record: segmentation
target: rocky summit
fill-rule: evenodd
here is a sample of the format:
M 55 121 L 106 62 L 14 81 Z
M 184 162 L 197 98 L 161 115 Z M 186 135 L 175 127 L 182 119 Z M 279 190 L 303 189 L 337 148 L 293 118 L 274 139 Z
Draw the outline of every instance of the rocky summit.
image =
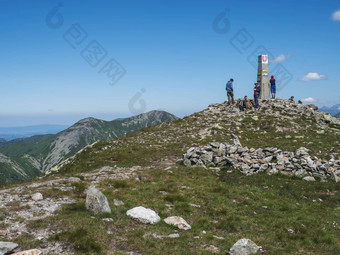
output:
M 183 118 L 161 123 L 111 140 L 99 141 L 76 152 L 36 178 L 19 184 L 13 184 L 2 187 L 0 191 L 0 251 L 9 254 L 214 254 L 339 254 L 340 208 L 339 184 L 340 158 L 340 120 L 318 111 L 317 106 L 297 104 L 286 100 L 260 100 L 260 108 L 242 111 L 238 108 L 239 100 L 233 105 L 213 104 L 201 111 Z M 7 162 L 11 158 L 1 154 L 0 159 Z

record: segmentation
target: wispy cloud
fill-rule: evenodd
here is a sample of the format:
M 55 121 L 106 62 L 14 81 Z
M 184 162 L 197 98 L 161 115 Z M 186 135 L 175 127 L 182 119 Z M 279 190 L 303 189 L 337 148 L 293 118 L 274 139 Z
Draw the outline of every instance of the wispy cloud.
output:
M 300 101 L 307 103 L 313 103 L 317 101 L 317 100 L 311 97 L 308 97 L 303 99 Z
M 280 54 L 282 55 L 280 55 L 276 57 L 272 60 L 271 59 L 270 63 L 280 63 L 284 61 L 290 57 L 290 55 Z
M 336 21 L 340 21 L 340 10 L 335 11 L 332 15 L 332 20 Z
M 300 78 L 301 81 L 307 81 L 318 80 L 322 80 L 327 79 L 326 75 L 324 75 L 316 73 L 311 72 L 306 75 Z

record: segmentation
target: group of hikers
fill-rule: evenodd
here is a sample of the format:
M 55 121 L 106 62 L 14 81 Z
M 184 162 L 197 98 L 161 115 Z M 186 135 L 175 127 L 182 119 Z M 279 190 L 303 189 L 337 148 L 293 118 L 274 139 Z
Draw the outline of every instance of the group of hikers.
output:
M 258 101 L 261 91 L 261 87 L 260 85 L 257 81 L 254 85 L 254 105 L 250 102 L 247 96 L 245 96 L 241 104 L 238 106 L 241 111 L 244 111 L 244 109 L 251 109 L 253 106 L 255 109 L 259 107 L 259 101 Z M 232 77 L 227 83 L 226 86 L 227 95 L 228 99 L 228 105 L 230 105 L 230 103 L 235 104 L 234 97 L 233 83 L 234 81 Z M 271 76 L 270 83 L 270 87 L 271 99 L 275 99 L 276 97 L 276 83 L 274 77 L 275 76 Z M 291 96 L 290 101 L 295 103 L 294 98 L 294 96 Z M 302 103 L 299 99 L 298 103 Z

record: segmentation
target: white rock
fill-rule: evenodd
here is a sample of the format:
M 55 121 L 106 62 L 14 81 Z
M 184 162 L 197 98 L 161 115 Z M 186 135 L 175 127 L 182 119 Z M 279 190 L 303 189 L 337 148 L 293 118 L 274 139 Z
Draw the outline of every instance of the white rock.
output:
M 261 247 L 256 245 L 254 242 L 249 239 L 239 239 L 230 249 L 230 254 L 233 255 L 248 255 L 257 253 L 257 252 Z
M 149 224 L 154 224 L 159 222 L 161 218 L 160 218 L 156 212 L 150 209 L 140 206 L 131 209 L 126 212 L 126 215 L 142 223 Z
M 13 250 L 18 247 L 18 244 L 10 242 L 4 242 L 0 241 L 0 255 L 8 254 L 9 253 Z
M 40 193 L 35 193 L 31 195 L 32 200 L 36 201 L 43 200 L 43 195 Z
M 173 225 L 179 228 L 180 229 L 187 230 L 191 229 L 191 226 L 182 218 L 178 216 L 171 216 L 169 217 L 165 219 L 164 218 L 165 223 L 170 224 L 168 225 Z
M 95 214 L 98 214 L 106 212 L 111 213 L 111 210 L 106 197 L 98 190 L 94 187 L 93 186 L 89 188 L 86 193 L 87 194 L 86 199 L 86 208 L 91 211 Z
M 315 178 L 311 176 L 305 176 L 303 179 L 303 180 L 308 181 L 315 181 Z

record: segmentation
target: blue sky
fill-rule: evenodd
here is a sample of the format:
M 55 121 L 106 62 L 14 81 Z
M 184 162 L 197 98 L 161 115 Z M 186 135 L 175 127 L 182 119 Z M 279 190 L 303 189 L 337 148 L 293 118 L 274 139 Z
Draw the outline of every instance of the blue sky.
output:
M 277 97 L 286 98 L 290 96 L 320 105 L 333 105 L 340 102 L 340 57 L 340 5 L 339 0 L 269 1 L 235 0 L 223 1 L 166 1 L 162 0 L 128 1 L 34 1 L 0 0 L 0 26 L 2 46 L 0 50 L 0 86 L 1 90 L 0 111 L 0 126 L 15 126 L 47 123 L 52 124 L 71 124 L 82 118 L 90 116 L 109 120 L 151 110 L 166 110 L 181 117 L 203 109 L 212 103 L 219 103 L 226 100 L 225 83 L 230 77 L 234 78 L 235 97 L 251 96 L 257 72 L 247 59 L 259 47 L 265 49 L 271 54 L 269 72 L 283 66 L 288 81 L 282 85 Z M 124 75 L 112 87 L 111 80 L 103 70 L 112 59 L 119 63 L 118 71 Z M 98 42 L 101 46 L 100 50 L 106 54 L 91 55 L 87 49 Z M 114 82 L 121 76 L 115 75 Z M 58 24 L 61 17 L 63 22 Z

